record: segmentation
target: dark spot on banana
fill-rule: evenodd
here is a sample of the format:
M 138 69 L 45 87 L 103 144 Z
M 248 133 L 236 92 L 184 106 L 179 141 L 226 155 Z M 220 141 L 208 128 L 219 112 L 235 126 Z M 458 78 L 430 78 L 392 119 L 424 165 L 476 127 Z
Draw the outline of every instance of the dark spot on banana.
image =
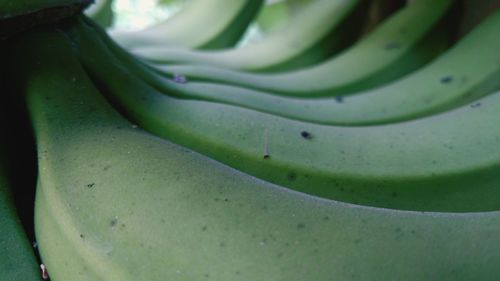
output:
M 448 84 L 452 82 L 453 81 L 453 77 L 451 76 L 444 76 L 446 77 L 442 77 L 440 81 L 443 84 Z
M 481 106 L 481 102 L 476 102 L 478 103 L 475 103 L 469 106 L 472 108 L 476 108 Z
M 86 187 L 89 188 L 93 188 L 95 185 L 95 183 L 89 183 L 91 184 L 87 184 Z
M 297 176 L 296 173 L 292 172 L 288 173 L 287 176 L 288 180 L 292 181 L 296 180 Z
M 110 225 L 112 227 L 113 227 L 117 225 L 118 221 L 118 219 L 117 218 L 113 218 L 112 220 L 111 218 Z
M 344 99 L 343 96 L 335 96 L 334 98 L 336 102 L 341 103 L 343 103 Z
M 304 223 L 300 223 L 298 224 L 297 225 L 297 229 L 304 229 L 305 228 L 305 224 Z
M 309 140 L 313 138 L 312 134 L 306 131 L 302 131 L 301 134 L 301 135 L 304 139 L 308 139 Z

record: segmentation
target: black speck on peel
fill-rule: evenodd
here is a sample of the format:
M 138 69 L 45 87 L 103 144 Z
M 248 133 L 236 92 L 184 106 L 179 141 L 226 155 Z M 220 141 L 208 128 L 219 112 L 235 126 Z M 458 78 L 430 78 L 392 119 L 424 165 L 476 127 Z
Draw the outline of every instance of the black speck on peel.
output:
M 443 84 L 447 84 L 452 82 L 453 81 L 453 77 L 451 76 L 444 76 L 446 77 L 442 77 L 440 80 L 441 83 Z
M 481 106 L 482 105 L 481 102 L 477 102 L 475 103 L 470 105 L 471 108 L 476 108 Z
M 304 229 L 305 227 L 305 223 L 301 223 L 303 222 L 297 224 L 297 229 Z
M 301 134 L 301 135 L 304 139 L 308 139 L 309 140 L 313 138 L 312 134 L 311 133 L 306 131 L 302 131 Z
M 95 185 L 95 183 L 89 183 L 91 184 L 87 184 L 86 187 L 89 188 L 93 188 Z
M 344 99 L 343 96 L 335 96 L 334 98 L 336 102 L 341 103 L 343 103 Z

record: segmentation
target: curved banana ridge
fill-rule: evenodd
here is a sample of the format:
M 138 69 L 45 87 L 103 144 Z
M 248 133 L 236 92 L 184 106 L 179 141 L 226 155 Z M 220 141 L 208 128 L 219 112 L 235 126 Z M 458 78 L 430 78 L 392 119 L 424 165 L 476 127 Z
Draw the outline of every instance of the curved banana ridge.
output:
M 23 83 L 27 102 L 35 130 L 40 162 L 40 181 L 36 204 L 36 229 L 42 257 L 54 281 L 210 280 L 227 281 L 251 281 L 258 280 L 297 281 L 302 280 L 329 281 L 333 276 L 340 280 L 424 280 L 438 276 L 440 280 L 494 280 L 500 273 L 500 245 L 497 233 L 500 229 L 500 212 L 460 213 L 413 212 L 357 206 L 310 196 L 273 185 L 239 172 L 199 154 L 153 136 L 128 123 L 108 105 L 86 75 L 72 53 L 72 47 L 65 36 L 54 31 L 26 34 L 11 45 L 12 55 L 10 65 L 18 83 Z M 496 103 L 490 100 L 474 112 L 487 110 Z
M 94 4 L 90 6 L 84 11 L 86 15 L 101 26 L 105 28 L 111 26 L 114 18 L 114 14 L 112 8 L 113 0 L 96 0 Z
M 379 25 L 371 32 L 348 49 L 328 60 L 306 68 L 280 73 L 251 73 L 214 66 L 198 65 L 190 65 L 152 64 L 158 69 L 169 77 L 178 74 L 182 74 L 190 80 L 213 81 L 255 89 L 286 96 L 308 97 L 331 96 L 345 95 L 379 86 L 403 76 L 422 66 L 444 50 L 448 44 L 443 32 L 448 32 L 445 28 L 436 26 L 451 5 L 451 1 L 424 1 L 411 1 L 404 7 Z
M 166 94 L 182 98 L 204 100 L 233 105 L 296 120 L 325 125 L 358 126 L 385 124 L 410 120 L 439 113 L 471 102 L 500 88 L 500 64 L 498 64 L 498 51 L 500 47 L 500 35 L 498 28 L 500 21 L 500 12 L 496 12 L 449 50 L 432 62 L 411 74 L 387 85 L 349 96 L 312 99 L 305 99 L 277 96 L 249 89 L 221 84 L 198 82 L 178 83 L 174 80 L 169 80 L 149 70 L 129 55 L 125 53 L 108 39 L 103 38 L 116 53 L 121 56 L 129 69 L 136 69 L 135 73 Z
M 335 127 L 303 122 L 229 105 L 204 101 L 177 99 L 157 90 L 138 76 L 130 76 L 129 66 L 118 58 L 94 32 L 93 40 L 78 32 L 85 25 L 81 24 L 68 34 L 80 45 L 79 54 L 85 67 L 107 97 L 135 123 L 155 134 L 195 150 L 235 168 L 270 182 L 322 197 L 359 204 L 411 210 L 454 211 L 473 211 L 496 210 L 500 207 L 500 197 L 495 196 L 500 179 L 498 171 L 500 164 L 500 155 L 497 148 L 500 142 L 500 132 L 497 125 L 500 121 L 499 108 L 500 94 L 494 94 L 457 109 L 430 117 L 395 124 L 363 127 Z
M 360 27 L 359 18 L 354 15 L 364 12 L 362 1 L 354 0 L 350 1 L 338 0 L 317 0 L 310 3 L 283 28 L 268 35 L 260 41 L 251 43 L 241 47 L 221 50 L 203 51 L 160 46 L 148 46 L 132 49 L 132 52 L 148 60 L 156 62 L 169 63 L 179 62 L 184 63 L 203 63 L 237 69 L 256 71 L 277 71 L 298 68 L 313 64 L 331 55 L 332 51 L 342 48 L 351 43 L 349 39 Z M 349 19 L 354 20 L 355 17 L 358 22 L 357 24 L 343 24 Z
M 11 190 L 10 182 L 7 173 L 5 152 L 7 149 L 4 136 L 0 142 L 0 247 L 1 251 L 0 260 L 0 274 L 1 280 L 8 281 L 16 281 L 20 280 L 33 281 L 41 280 L 37 262 L 33 251 L 22 226 L 19 220 Z M 0 124 L 5 125 L 4 120 L 0 120 Z M 2 112 L 0 118 L 6 118 Z
M 172 46 L 188 48 L 211 49 L 215 49 L 233 46 L 238 41 L 245 31 L 249 23 L 252 21 L 262 5 L 263 0 L 194 0 L 186 2 L 178 13 L 160 23 L 153 26 L 136 32 L 124 31 L 109 31 L 110 35 L 123 46 L 130 48 L 136 48 L 148 46 Z

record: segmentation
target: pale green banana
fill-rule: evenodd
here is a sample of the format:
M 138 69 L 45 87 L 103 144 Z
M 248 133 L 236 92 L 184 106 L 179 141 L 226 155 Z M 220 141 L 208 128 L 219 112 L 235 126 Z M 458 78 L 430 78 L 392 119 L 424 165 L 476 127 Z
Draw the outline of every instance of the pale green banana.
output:
M 238 169 L 266 180 L 312 194 L 356 203 L 393 208 L 422 210 L 463 211 L 496 210 L 500 204 L 500 197 L 492 196 L 500 183 L 500 155 L 497 148 L 500 143 L 498 94 L 457 110 L 423 119 L 390 125 L 365 127 L 340 127 L 320 125 L 296 121 L 229 105 L 210 102 L 178 99 L 167 96 L 136 76 L 131 76 L 129 68 L 111 52 L 96 34 L 93 40 L 77 32 L 82 29 L 82 24 L 69 33 L 78 44 L 82 62 L 101 89 L 133 122 L 158 135 L 193 149 Z
M 262 40 L 237 48 L 209 51 L 191 50 L 183 48 L 175 48 L 160 46 L 148 46 L 131 50 L 136 54 L 150 61 L 161 63 L 199 63 L 253 71 L 274 71 L 304 67 L 315 63 L 331 55 L 332 49 L 336 51 L 351 42 L 345 37 L 352 37 L 356 29 L 360 29 L 359 16 L 354 12 L 361 13 L 365 10 L 358 0 L 347 1 L 341 0 L 316 0 L 307 5 L 303 11 L 294 18 L 282 29 L 268 35 Z M 357 19 L 357 24 L 344 24 Z
M 175 46 L 189 48 L 214 49 L 233 46 L 238 41 L 248 25 L 257 13 L 262 5 L 263 0 L 189 0 L 178 13 L 160 23 L 153 26 L 136 32 L 124 31 L 110 31 L 110 35 L 123 46 L 130 48 L 135 48 L 143 46 Z
M 5 281 L 32 281 L 41 280 L 41 276 L 38 268 L 38 264 L 24 230 L 19 220 L 15 205 L 13 196 L 11 194 L 11 187 L 6 166 L 7 159 L 5 153 L 7 149 L 5 140 L 8 136 L 2 136 L 0 143 L 0 280 Z M 5 129 L 5 111 L 0 114 L 2 128 Z M 12 93 L 3 93 L 7 95 Z M 3 103 L 2 110 L 4 110 Z
M 271 33 L 285 27 L 288 22 L 299 13 L 305 6 L 310 4 L 313 0 L 284 0 L 280 1 L 276 1 L 267 3 L 262 9 L 255 19 L 255 23 L 263 34 Z
M 111 26 L 113 23 L 114 18 L 114 14 L 112 8 L 113 0 L 96 0 L 94 5 L 89 6 L 89 8 L 85 10 L 85 14 L 101 26 L 105 28 Z
M 206 100 L 234 105 L 297 120 L 328 125 L 364 125 L 383 124 L 408 120 L 437 113 L 469 103 L 493 91 L 500 89 L 500 66 L 497 61 L 500 44 L 500 33 L 498 29 L 500 22 L 500 11 L 486 21 L 444 54 L 430 64 L 407 76 L 388 85 L 345 97 L 340 101 L 338 97 L 309 100 L 280 97 L 238 87 L 219 84 L 194 82 L 180 83 L 163 78 L 147 70 L 141 70 L 140 61 L 134 64 L 133 60 L 116 47 L 117 52 L 121 52 L 130 69 L 136 68 L 139 75 L 146 79 L 155 87 L 166 94 L 182 98 Z
M 29 35 L 12 46 L 13 72 L 25 87 L 28 106 L 35 129 L 40 161 L 40 185 L 37 196 L 36 213 L 36 229 L 42 257 L 54 281 L 130 281 L 135 280 L 164 281 L 218 280 L 223 281 L 378 280 L 384 281 L 399 280 L 495 280 L 500 273 L 499 212 L 467 213 L 462 214 L 400 211 L 357 206 L 310 196 L 263 182 L 191 151 L 145 133 L 123 120 L 106 103 L 85 75 L 72 54 L 70 45 L 63 36 L 49 32 Z M 490 106 L 500 106 L 500 96 L 496 95 L 476 112 L 491 110 Z
M 194 65 L 166 65 L 157 67 L 167 75 L 182 74 L 190 80 L 200 80 L 221 82 L 265 91 L 282 95 L 306 97 L 343 95 L 379 86 L 402 76 L 420 67 L 436 56 L 447 45 L 441 33 L 450 31 L 446 29 L 431 31 L 449 7 L 452 1 L 433 1 L 421 0 L 409 4 L 382 23 L 377 29 L 363 38 L 353 46 L 337 56 L 311 67 L 294 71 L 282 73 L 249 73 L 217 67 Z

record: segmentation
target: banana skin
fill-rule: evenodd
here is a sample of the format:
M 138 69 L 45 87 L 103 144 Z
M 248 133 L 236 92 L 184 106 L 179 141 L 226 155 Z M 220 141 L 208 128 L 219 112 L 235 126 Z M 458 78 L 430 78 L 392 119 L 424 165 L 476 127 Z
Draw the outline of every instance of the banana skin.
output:
M 276 281 L 325 280 L 495 280 L 499 274 L 500 252 L 500 216 L 498 212 L 446 213 L 401 211 L 358 206 L 311 196 L 264 182 L 209 159 L 197 153 L 153 136 L 131 125 L 109 106 L 82 69 L 66 37 L 57 31 L 47 30 L 27 34 L 11 43 L 11 65 L 17 82 L 24 82 L 26 99 L 35 130 L 40 160 L 40 182 L 36 205 L 36 229 L 42 257 L 54 281 L 204 280 L 235 281 L 271 280 Z
M 240 47 L 220 50 L 204 51 L 154 45 L 131 49 L 132 52 L 145 59 L 156 62 L 171 63 L 175 62 L 182 63 L 200 63 L 221 66 L 228 68 L 264 72 L 280 71 L 294 69 L 313 64 L 331 55 L 332 44 L 337 50 L 343 46 L 345 28 L 341 28 L 343 22 L 356 12 L 363 12 L 363 1 L 353 0 L 349 1 L 337 0 L 318 0 L 312 2 L 298 15 L 283 28 L 266 36 L 263 40 Z M 355 30 L 348 30 L 349 33 L 355 33 Z M 348 29 L 355 29 L 355 24 Z
M 251 21 L 258 12 L 263 4 L 263 0 L 234 0 L 230 1 L 220 0 L 193 0 L 186 3 L 178 13 L 171 17 L 160 23 L 136 32 L 113 30 L 109 32 L 112 37 L 123 46 L 131 49 L 143 46 L 164 46 L 203 49 L 217 49 L 230 47 L 236 44 L 243 34 Z
M 90 26 L 86 33 L 84 19 L 67 31 L 78 47 L 79 56 L 87 71 L 108 99 L 133 122 L 153 133 L 199 152 L 240 170 L 271 182 L 314 195 L 349 202 L 380 207 L 428 211 L 478 211 L 495 210 L 500 205 L 495 195 L 500 180 L 498 172 L 500 159 L 496 149 L 500 141 L 496 124 L 500 121 L 497 106 L 498 93 L 459 108 L 428 117 L 405 122 L 375 126 L 355 127 L 344 127 L 321 125 L 293 120 L 256 111 L 219 103 L 174 98 L 159 91 L 138 76 L 131 76 L 129 65 L 120 60 L 125 54 L 116 55 Z
M 191 81 L 210 81 L 245 87 L 279 95 L 306 98 L 313 97 L 346 95 L 380 86 L 404 76 L 421 67 L 434 58 L 449 46 L 443 33 L 449 33 L 448 27 L 440 21 L 451 21 L 444 16 L 453 2 L 447 0 L 441 1 L 424 1 L 412 2 L 388 18 L 371 32 L 347 49 L 338 55 L 309 67 L 291 71 L 272 73 L 252 73 L 205 65 L 177 64 L 152 64 L 161 73 L 168 77 L 178 74 L 184 75 Z

